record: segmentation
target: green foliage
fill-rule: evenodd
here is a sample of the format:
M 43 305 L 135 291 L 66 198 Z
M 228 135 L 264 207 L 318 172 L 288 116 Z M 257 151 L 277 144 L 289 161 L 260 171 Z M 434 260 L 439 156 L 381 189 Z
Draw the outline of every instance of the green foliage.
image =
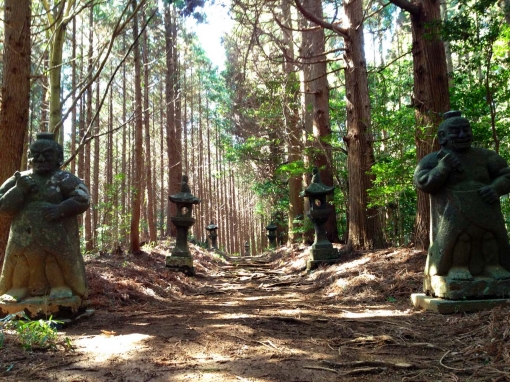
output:
M 120 173 L 115 176 L 112 184 L 106 186 L 106 194 L 104 199 L 99 203 L 97 207 L 105 218 L 103 222 L 96 227 L 96 243 L 98 251 L 106 251 L 109 249 L 115 248 L 129 235 L 130 225 L 130 213 L 122 214 L 121 206 L 116 202 L 117 196 L 121 194 L 122 190 L 122 184 L 125 174 Z
M 374 176 L 373 185 L 368 191 L 371 206 L 379 209 L 386 241 L 392 245 L 401 245 L 406 243 L 408 238 L 412 233 L 416 211 L 416 192 L 412 182 L 414 170 L 416 166 L 416 154 L 414 138 L 415 124 L 414 111 L 406 106 L 410 101 L 410 95 L 412 91 L 412 62 L 408 59 L 403 59 L 385 68 L 372 72 L 369 78 L 369 85 L 371 90 L 372 116 L 372 132 L 374 139 L 375 162 L 369 172 Z
M 2 347 L 4 343 L 4 330 L 13 330 L 16 334 L 18 340 L 23 348 L 27 350 L 32 350 L 36 348 L 41 349 L 52 349 L 56 348 L 58 338 L 57 325 L 62 324 L 62 321 L 53 320 L 51 316 L 46 320 L 41 319 L 37 320 L 30 320 L 23 311 L 15 314 L 11 314 L 0 320 L 0 324 L 2 328 L 0 335 L 0 347 Z M 70 342 L 68 338 L 66 338 L 65 342 L 68 348 L 70 347 Z
M 497 1 L 491 0 L 476 1 L 468 0 L 462 0 L 455 3 L 448 21 L 444 23 L 443 34 L 445 39 L 449 41 L 453 53 L 461 57 L 453 74 L 453 84 L 451 95 L 451 108 L 460 110 L 472 123 L 475 139 L 479 145 L 494 149 L 500 149 L 509 144 L 508 139 L 510 128 L 510 115 L 508 105 L 510 94 L 509 82 L 510 78 L 508 47 L 510 40 L 510 29 L 505 19 L 505 11 Z M 508 149 L 499 153 L 509 159 Z

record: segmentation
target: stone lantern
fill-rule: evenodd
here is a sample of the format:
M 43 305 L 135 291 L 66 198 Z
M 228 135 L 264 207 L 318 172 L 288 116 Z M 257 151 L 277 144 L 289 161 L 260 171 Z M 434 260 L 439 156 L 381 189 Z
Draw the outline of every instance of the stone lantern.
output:
M 250 256 L 250 246 L 249 241 L 246 241 L 244 245 L 245 252 L 245 256 Z
M 211 221 L 209 225 L 206 228 L 209 234 L 210 243 L 211 247 L 210 249 L 212 250 L 216 250 L 217 248 L 217 232 L 218 226 L 213 223 L 213 221 Z
M 265 227 L 267 231 L 267 235 L 266 235 L 269 241 L 269 247 L 271 248 L 275 248 L 276 246 L 277 230 L 277 226 L 272 222 L 267 226 Z
M 330 215 L 333 211 L 328 205 L 326 201 L 326 196 L 334 193 L 334 187 L 324 185 L 321 180 L 318 168 L 314 166 L 313 171 L 312 182 L 300 195 L 309 198 L 310 205 L 310 209 L 307 214 L 313 224 L 315 232 L 315 240 L 311 247 L 310 252 L 311 256 L 307 263 L 307 270 L 315 269 L 319 264 L 332 263 L 338 261 L 338 252 L 334 249 L 332 244 L 327 238 L 326 223 Z
M 172 223 L 176 226 L 177 232 L 176 244 L 171 254 L 166 257 L 166 266 L 172 270 L 176 271 L 180 271 L 188 275 L 194 275 L 193 259 L 189 250 L 187 238 L 189 228 L 196 222 L 192 215 L 192 209 L 194 204 L 199 204 L 201 200 L 192 195 L 188 183 L 188 176 L 182 175 L 181 191 L 179 193 L 169 196 L 169 200 L 177 205 L 177 215 L 171 218 Z

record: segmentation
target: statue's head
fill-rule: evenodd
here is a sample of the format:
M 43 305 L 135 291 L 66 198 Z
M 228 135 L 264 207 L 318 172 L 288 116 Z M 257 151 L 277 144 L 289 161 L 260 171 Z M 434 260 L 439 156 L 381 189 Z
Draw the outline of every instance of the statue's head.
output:
M 63 151 L 62 146 L 55 141 L 53 133 L 42 132 L 37 134 L 36 139 L 30 146 L 28 158 L 29 163 L 35 173 L 44 174 L 58 169 L 63 164 Z
M 443 148 L 458 152 L 470 149 L 473 139 L 472 130 L 469 121 L 465 118 L 461 116 L 461 111 L 450 111 L 444 114 L 444 120 L 440 125 L 438 129 L 438 139 L 440 144 Z

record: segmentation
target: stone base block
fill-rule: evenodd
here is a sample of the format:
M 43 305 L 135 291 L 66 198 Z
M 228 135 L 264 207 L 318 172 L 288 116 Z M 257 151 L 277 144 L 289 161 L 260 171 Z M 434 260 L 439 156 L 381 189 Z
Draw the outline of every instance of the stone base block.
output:
M 310 254 L 311 260 L 338 260 L 339 256 L 339 254 L 337 250 L 331 245 L 327 247 L 314 247 L 310 248 Z
M 58 320 L 65 319 L 72 319 L 85 312 L 86 309 L 81 298 L 77 296 L 70 297 L 65 299 L 51 300 L 46 296 L 27 298 L 20 302 L 10 303 L 0 302 L 0 317 L 4 317 L 10 314 L 14 314 L 23 311 L 31 319 L 45 319 L 51 317 Z
M 340 262 L 340 259 L 336 258 L 338 259 L 315 260 L 311 259 L 307 261 L 307 271 L 309 271 L 317 268 L 321 265 L 329 265 L 334 264 Z
M 476 277 L 472 280 L 457 280 L 444 276 L 425 276 L 424 281 L 424 290 L 426 294 L 435 297 L 443 298 L 451 300 L 480 299 L 495 298 L 497 299 L 510 297 L 510 279 L 498 280 L 485 277 Z
M 440 298 L 428 296 L 423 293 L 418 294 L 412 294 L 411 299 L 413 306 L 418 309 L 436 312 L 442 314 L 447 314 L 467 312 L 474 312 L 488 310 L 498 306 L 510 306 L 510 298 L 502 299 L 489 299 L 467 300 L 448 300 Z
M 193 265 L 193 261 L 192 257 L 183 257 L 175 256 L 171 255 L 166 257 L 166 267 L 173 271 L 185 273 L 188 276 L 194 276 L 195 272 Z

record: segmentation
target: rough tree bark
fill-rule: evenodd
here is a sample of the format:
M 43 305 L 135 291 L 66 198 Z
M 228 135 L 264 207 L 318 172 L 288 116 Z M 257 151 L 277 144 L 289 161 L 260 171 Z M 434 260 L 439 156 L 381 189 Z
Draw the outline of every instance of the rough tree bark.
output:
M 331 136 L 331 128 L 329 122 L 329 91 L 326 73 L 327 71 L 327 65 L 325 53 L 325 36 L 323 28 L 313 28 L 302 33 L 309 35 L 305 38 L 309 45 L 303 47 L 304 51 L 300 54 L 306 58 L 305 63 L 310 65 L 310 78 L 305 80 L 305 92 L 313 94 L 313 121 L 314 151 L 312 154 L 312 161 L 315 166 L 319 168 L 322 182 L 329 186 L 333 186 L 333 172 L 331 160 L 331 146 L 328 141 Z M 322 0 L 307 0 L 303 1 L 303 5 L 296 0 L 303 15 L 312 22 L 316 20 L 322 20 Z M 332 213 L 326 225 L 328 241 L 335 242 L 341 241 L 338 236 L 336 216 L 333 205 L 331 203 L 328 207 L 332 209 Z M 307 108 L 311 105 L 304 105 Z
M 439 0 L 418 0 L 412 3 L 406 0 L 389 0 L 394 4 L 410 14 L 413 40 L 412 48 L 414 81 L 413 100 L 412 105 L 415 109 L 416 126 L 415 137 L 417 161 L 421 160 L 424 156 L 440 148 L 436 139 L 437 128 L 442 120 L 442 115 L 451 108 L 448 87 L 448 76 L 444 44 L 440 37 L 440 29 L 441 17 Z M 429 245 L 430 213 L 430 207 L 429 196 L 421 191 L 417 193 L 417 212 L 415 224 L 415 244 L 417 248 L 427 249 Z
M 331 29 L 344 38 L 345 48 L 344 54 L 346 67 L 345 74 L 347 106 L 347 127 L 348 133 L 345 138 L 348 149 L 349 205 L 349 229 L 348 244 L 355 249 L 369 249 L 383 245 L 383 237 L 381 228 L 375 211 L 369 208 L 367 191 L 372 185 L 372 177 L 367 173 L 374 161 L 374 156 L 370 131 L 370 105 L 368 93 L 368 82 L 364 52 L 363 27 L 363 9 L 361 0 L 344 1 L 344 28 L 325 22 L 317 13 L 311 13 L 309 9 L 296 0 L 296 4 L 301 13 L 308 19 L 323 28 Z
M 293 63 L 295 59 L 294 54 L 294 40 L 292 34 L 292 24 L 290 0 L 282 0 L 281 5 L 283 18 L 282 23 L 284 26 L 283 32 L 286 58 L 283 65 L 283 69 L 286 75 L 284 87 L 284 104 L 283 104 L 285 120 L 286 140 L 288 155 L 287 159 L 289 163 L 294 163 L 302 159 L 301 130 L 299 118 L 299 81 Z M 299 215 L 303 215 L 303 198 L 299 196 L 302 186 L 302 180 L 300 176 L 290 176 L 288 180 L 289 198 L 288 225 L 288 244 L 295 242 L 300 235 L 295 233 L 294 221 Z
M 30 62 L 31 47 L 30 40 L 31 0 L 5 0 L 4 7 L 4 42 L 3 65 L 3 75 L 1 91 L 0 124 L 0 184 L 15 173 L 19 168 L 23 154 L 24 141 L 28 127 L 29 115 L 30 71 Z M 10 219 L 1 217 L 0 222 L 0 265 L 2 264 L 9 231 Z
M 141 70 L 140 48 L 137 37 L 139 28 L 138 25 L 138 17 L 135 13 L 133 20 L 133 35 L 135 39 L 133 51 L 134 55 L 134 61 L 135 75 L 134 79 L 135 97 L 134 156 L 133 164 L 134 166 L 132 179 L 132 185 L 133 193 L 131 203 L 130 245 L 130 251 L 135 254 L 140 252 L 141 248 L 140 243 L 139 225 L 141 212 L 142 174 L 142 155 L 143 133 L 142 108 Z M 136 1 L 132 1 L 134 11 L 136 8 Z

